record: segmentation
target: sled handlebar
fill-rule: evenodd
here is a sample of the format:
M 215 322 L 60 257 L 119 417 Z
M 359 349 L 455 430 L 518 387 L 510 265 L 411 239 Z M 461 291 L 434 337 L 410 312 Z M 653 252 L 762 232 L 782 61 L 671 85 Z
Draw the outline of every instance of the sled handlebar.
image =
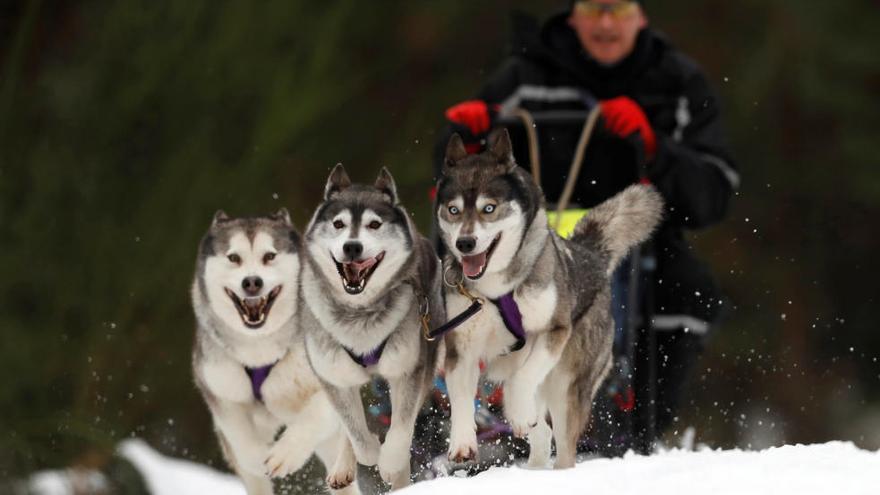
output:
M 551 110 L 547 111 L 531 112 L 530 115 L 536 127 L 543 125 L 562 125 L 583 126 L 590 113 L 589 111 L 577 110 Z M 503 115 L 498 115 L 494 120 L 493 124 L 496 126 L 514 126 L 525 127 L 525 123 L 520 116 L 512 114 L 507 114 Z M 647 164 L 646 157 L 643 149 L 639 149 L 637 159 L 640 177 L 647 177 L 647 172 L 646 168 Z
M 583 124 L 589 115 L 589 112 L 578 110 L 552 110 L 548 111 L 531 112 L 531 116 L 537 125 L 570 125 Z M 523 120 L 519 117 L 515 115 L 499 115 L 495 120 L 495 124 L 504 126 L 513 125 L 523 125 Z

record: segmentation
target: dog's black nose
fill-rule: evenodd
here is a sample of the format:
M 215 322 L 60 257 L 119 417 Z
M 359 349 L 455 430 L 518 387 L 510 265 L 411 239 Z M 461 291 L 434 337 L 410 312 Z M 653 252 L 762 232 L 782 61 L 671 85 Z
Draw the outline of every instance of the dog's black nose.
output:
M 473 237 L 467 236 L 469 237 L 461 237 L 456 240 L 456 247 L 460 252 L 465 253 L 469 253 L 475 249 L 476 243 L 476 239 Z
M 350 260 L 355 260 L 359 259 L 363 252 L 363 246 L 360 242 L 354 241 L 348 241 L 343 246 L 343 251 L 346 257 Z
M 258 276 L 250 276 L 242 279 L 242 287 L 246 294 L 250 296 L 253 296 L 259 293 L 260 289 L 263 287 L 263 283 L 262 279 Z

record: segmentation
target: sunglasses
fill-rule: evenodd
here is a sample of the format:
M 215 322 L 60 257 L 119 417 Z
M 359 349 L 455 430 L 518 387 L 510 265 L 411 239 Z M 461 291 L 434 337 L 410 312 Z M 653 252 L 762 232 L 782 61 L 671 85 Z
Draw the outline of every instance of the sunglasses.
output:
M 574 9 L 578 12 L 589 17 L 598 18 L 607 13 L 616 19 L 623 19 L 635 13 L 638 7 L 638 2 L 629 0 L 625 0 L 611 3 L 603 3 L 587 0 L 581 0 L 574 3 Z

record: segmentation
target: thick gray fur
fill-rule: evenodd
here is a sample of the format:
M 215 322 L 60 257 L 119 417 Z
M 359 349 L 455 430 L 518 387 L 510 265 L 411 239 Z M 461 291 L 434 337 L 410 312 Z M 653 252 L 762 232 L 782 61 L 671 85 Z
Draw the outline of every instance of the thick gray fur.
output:
M 523 313 L 529 344 L 518 352 L 504 354 L 511 340 L 496 310 L 489 305 L 468 324 L 447 335 L 445 368 L 452 409 L 452 424 L 449 455 L 453 461 L 462 462 L 476 458 L 476 438 L 472 431 L 474 409 L 472 401 L 480 357 L 487 356 L 489 378 L 505 382 L 505 413 L 517 435 L 528 435 L 531 446 L 529 465 L 542 468 L 550 462 L 551 430 L 545 419 L 546 411 L 551 414 L 557 454 L 556 467 L 571 467 L 575 460 L 575 446 L 589 419 L 593 397 L 612 364 L 613 325 L 610 312 L 610 275 L 631 248 L 648 238 L 661 219 L 663 201 L 652 186 L 634 185 L 598 206 L 579 222 L 570 240 L 561 238 L 549 228 L 542 194 L 530 175 L 514 162 L 507 130 L 490 135 L 488 150 L 478 155 L 467 155 L 457 134 L 449 142 L 435 210 L 448 253 L 443 262 L 449 280 L 460 280 L 477 297 L 496 298 L 512 292 Z M 483 273 L 475 280 L 463 276 L 461 253 L 455 247 L 457 237 L 495 233 L 493 225 L 514 225 L 503 230 Z M 446 288 L 447 310 L 451 317 L 468 304 L 453 288 Z M 475 204 L 488 198 L 496 206 L 491 215 L 482 213 Z M 461 211 L 452 215 L 450 205 Z
M 274 215 L 252 218 L 232 218 L 218 210 L 209 229 L 200 242 L 191 294 L 197 325 L 192 356 L 192 368 L 195 382 L 211 413 L 216 433 L 225 458 L 243 482 L 249 494 L 267 495 L 273 493 L 272 478 L 283 476 L 300 468 L 313 454 L 317 454 L 329 471 L 328 483 L 335 493 L 355 494 L 359 492 L 354 480 L 355 461 L 351 447 L 331 406 L 308 362 L 299 321 L 300 306 L 301 238 L 292 225 L 287 211 L 282 209 Z M 224 288 L 242 295 L 242 279 L 259 275 L 265 284 L 261 296 L 280 285 L 281 289 L 262 327 L 248 328 Z M 262 402 L 255 397 L 246 369 L 274 364 L 261 389 Z M 242 261 L 237 264 L 228 258 L 233 251 Z M 268 250 L 274 253 L 273 260 L 263 258 Z M 284 425 L 285 431 L 276 441 L 276 436 Z
M 427 302 L 432 328 L 445 321 L 438 259 L 429 242 L 417 232 L 407 212 L 399 203 L 393 178 L 384 168 L 373 186 L 353 184 L 339 164 L 331 173 L 325 188 L 325 199 L 318 207 L 307 229 L 305 237 L 303 284 L 306 305 L 303 318 L 309 359 L 343 422 L 359 462 L 365 465 L 377 465 L 383 479 L 396 490 L 410 483 L 410 449 L 416 417 L 430 386 L 436 367 L 438 345 L 423 338 L 420 315 Z M 343 291 L 341 277 L 331 265 L 339 257 L 338 245 L 346 241 L 363 241 L 366 250 L 388 253 L 369 279 L 363 293 L 351 296 Z M 359 389 L 377 375 L 389 381 L 393 421 L 382 445 L 368 429 Z M 347 353 L 366 354 L 385 341 L 385 348 L 377 365 L 363 368 Z M 369 214 L 381 217 L 379 230 L 369 232 Z M 334 219 L 345 218 L 345 227 L 335 230 Z

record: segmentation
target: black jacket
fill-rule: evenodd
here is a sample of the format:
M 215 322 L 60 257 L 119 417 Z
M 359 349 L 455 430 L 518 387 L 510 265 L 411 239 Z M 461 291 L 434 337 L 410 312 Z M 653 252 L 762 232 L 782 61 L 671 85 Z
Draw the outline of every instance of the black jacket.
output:
M 647 176 L 663 195 L 667 204 L 666 219 L 654 238 L 657 261 L 655 304 L 659 316 L 654 323 L 660 327 L 687 326 L 697 331 L 702 323 L 716 321 L 722 300 L 707 268 L 695 256 L 683 237 L 683 228 L 697 229 L 716 223 L 725 216 L 730 199 L 739 182 L 738 171 L 730 155 L 721 125 L 717 98 L 697 64 L 675 49 L 661 34 L 645 28 L 638 37 L 633 53 L 614 67 L 601 66 L 586 54 L 572 29 L 566 23 L 566 14 L 559 14 L 540 28 L 535 21 L 525 17 L 515 17 L 511 54 L 476 97 L 505 109 L 518 106 L 533 112 L 555 109 L 589 109 L 599 100 L 628 95 L 643 108 L 657 136 L 657 151 L 654 160 L 646 165 Z M 638 138 L 622 140 L 603 132 L 601 122 L 586 154 L 572 202 L 585 207 L 593 206 L 637 180 L 639 157 L 644 155 Z M 560 125 L 539 127 L 542 187 L 551 204 L 559 197 L 582 126 Z M 522 166 L 528 167 L 527 142 L 521 129 L 511 127 L 515 156 Z M 442 163 L 442 145 L 438 146 L 437 167 Z M 449 134 L 440 135 L 443 145 Z

